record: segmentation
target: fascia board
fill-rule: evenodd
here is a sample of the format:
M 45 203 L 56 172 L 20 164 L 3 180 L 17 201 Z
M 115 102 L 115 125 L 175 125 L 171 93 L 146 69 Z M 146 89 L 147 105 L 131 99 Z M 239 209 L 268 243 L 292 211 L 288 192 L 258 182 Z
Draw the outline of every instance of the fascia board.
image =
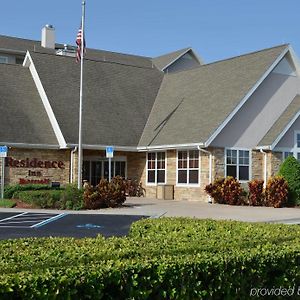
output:
M 297 114 L 295 114 L 295 115 L 292 119 L 284 129 L 278 136 L 275 141 L 274 141 L 270 147 L 271 150 L 273 150 L 279 142 L 291 127 L 298 118 L 300 116 L 300 112 L 299 110 Z
M 39 149 L 54 149 L 58 150 L 60 149 L 59 145 L 43 144 L 39 144 L 21 143 L 4 142 L 6 141 L 2 142 L 0 142 L 1 145 L 5 145 L 9 147 L 16 148 Z
M 141 147 L 137 147 L 137 150 L 142 152 L 145 151 L 165 150 L 180 149 L 187 149 L 199 147 L 204 147 L 204 144 L 202 143 L 191 143 L 187 144 L 180 144 L 166 145 L 148 146 Z
M 296 53 L 292 47 L 293 46 L 289 45 L 289 50 L 291 57 L 296 69 L 297 76 L 300 76 L 300 62 L 298 57 Z
M 247 101 L 257 89 L 261 84 L 277 65 L 287 53 L 289 51 L 289 47 L 287 46 L 273 63 L 263 75 L 249 91 L 235 108 L 227 117 L 222 123 L 214 132 L 205 143 L 205 147 L 208 147 L 219 134 L 225 127 L 240 109 Z
M 46 93 L 43 86 L 36 69 L 33 61 L 29 52 L 27 52 L 23 65 L 23 66 L 28 67 L 30 71 L 35 84 L 43 104 L 51 124 L 53 130 L 58 141 L 60 148 L 66 148 L 66 142 L 59 125 L 57 121 L 53 111 Z
M 83 149 L 90 150 L 104 150 L 109 146 L 113 146 L 115 151 L 122 151 L 133 152 L 137 152 L 137 147 L 123 146 L 111 145 L 113 144 L 107 145 L 97 145 L 87 144 L 83 144 L 82 147 Z M 78 147 L 78 144 L 67 144 L 67 147 L 71 148 Z
M 168 64 L 163 68 L 162 67 L 162 71 L 163 71 L 170 66 L 184 55 L 190 51 L 192 50 L 192 48 L 188 48 L 187 50 L 182 53 Z

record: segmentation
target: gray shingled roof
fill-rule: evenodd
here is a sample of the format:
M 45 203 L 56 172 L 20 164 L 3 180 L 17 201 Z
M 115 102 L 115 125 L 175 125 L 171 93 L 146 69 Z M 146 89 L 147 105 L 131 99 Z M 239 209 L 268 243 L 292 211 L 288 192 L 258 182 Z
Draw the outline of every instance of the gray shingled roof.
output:
M 143 68 L 114 63 L 85 60 L 84 69 L 83 127 L 83 143 L 93 145 L 137 146 L 139 140 L 152 107 L 163 77 L 163 73 L 155 68 Z M 74 58 L 30 52 L 31 56 L 62 132 L 68 144 L 76 144 L 78 140 L 78 121 L 80 64 L 76 63 Z
M 161 88 L 155 102 L 139 144 L 140 147 L 149 146 L 168 145 L 192 143 L 205 143 L 208 139 L 223 122 L 279 56 L 287 47 L 287 45 L 283 45 L 272 48 L 214 63 L 201 66 L 197 68 L 167 75 L 165 75 Z
M 40 42 L 31 40 L 18 38 L 7 36 L 0 35 L 0 49 L 5 49 L 21 51 L 25 53 L 26 53 L 27 50 L 34 50 L 34 46 L 36 45 L 40 45 Z
M 187 52 L 189 50 L 191 50 L 191 48 L 185 48 L 169 53 L 165 54 L 161 56 L 156 57 L 152 59 L 153 62 L 158 69 L 162 70 L 171 63 Z
M 0 72 L 1 76 L 0 85 L 0 144 L 21 143 L 34 144 L 56 145 L 58 148 L 58 143 L 53 131 L 47 115 L 36 88 L 29 70 L 18 65 L 0 64 Z
M 300 110 L 300 95 L 297 95 L 290 104 L 276 121 L 274 124 L 263 138 L 259 143 L 258 147 L 269 146 L 271 146 L 295 116 Z
M 125 64 L 143 67 L 152 67 L 152 62 L 151 58 L 147 57 L 140 56 L 128 54 L 124 54 L 96 49 L 86 48 L 86 58 L 91 60 L 110 61 Z M 36 51 L 48 53 L 54 53 L 53 49 L 43 48 L 41 46 L 41 42 L 39 41 L 18 38 L 0 35 L 0 49 L 16 50 L 26 53 L 26 51 Z M 64 48 L 63 44 L 56 43 L 56 48 Z M 74 46 L 68 46 L 75 49 L 77 48 Z

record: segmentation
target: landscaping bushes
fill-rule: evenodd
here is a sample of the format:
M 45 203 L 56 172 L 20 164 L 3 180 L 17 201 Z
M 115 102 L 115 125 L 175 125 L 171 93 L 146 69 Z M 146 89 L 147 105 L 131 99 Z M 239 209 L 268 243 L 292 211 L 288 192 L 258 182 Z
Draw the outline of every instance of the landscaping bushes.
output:
M 83 208 L 83 190 L 78 190 L 75 185 L 69 184 L 64 189 L 38 190 L 31 190 L 14 192 L 14 198 L 20 199 L 23 202 L 31 205 L 36 208 L 59 209 L 69 209 L 78 210 Z
M 288 185 L 286 181 L 283 177 L 279 176 L 275 176 L 277 177 L 272 177 L 268 180 L 265 193 L 265 197 L 266 205 L 268 206 L 272 206 L 276 208 L 283 207 L 287 205 L 288 201 Z
M 219 179 L 217 180 L 213 183 L 205 187 L 206 192 L 214 199 L 216 203 L 223 204 L 235 205 L 239 205 L 243 204 L 243 198 L 241 197 L 243 193 L 243 190 L 239 182 L 234 178 L 229 176 L 230 177 L 228 177 L 224 179 Z
M 89 185 L 85 188 L 83 196 L 84 202 L 84 207 L 87 209 L 95 209 L 111 207 L 115 207 L 119 206 L 125 202 L 126 198 L 126 184 L 124 179 L 120 176 L 116 176 L 109 182 L 105 179 L 101 179 L 99 184 L 97 186 L 93 187 Z
M 283 207 L 288 205 L 288 186 L 287 181 L 282 177 L 280 176 L 270 177 L 265 190 L 263 189 L 264 181 L 262 180 L 253 180 L 248 182 L 249 192 L 248 191 L 248 197 L 245 196 L 247 193 L 241 186 L 241 185 L 237 180 L 232 177 L 223 178 L 215 180 L 215 182 L 208 185 L 205 188 L 206 193 L 212 197 L 215 203 L 221 204 L 238 205 L 244 205 L 246 204 L 256 206 L 264 206 Z
M 254 206 L 263 206 L 264 204 L 264 181 L 262 180 L 255 179 L 253 180 L 248 182 L 249 194 L 248 198 L 249 200 L 249 205 Z
M 4 191 L 4 198 L 10 199 L 13 198 L 13 197 L 16 192 L 23 191 L 28 191 L 47 190 L 56 190 L 61 188 L 54 188 L 49 185 L 41 184 L 28 184 L 24 185 L 16 184 L 15 185 L 11 185 L 5 186 Z
M 53 188 L 48 185 L 15 185 L 6 187 L 5 192 L 6 198 L 15 198 L 34 207 L 39 208 L 68 209 L 78 210 L 83 208 L 90 209 L 95 209 L 119 206 L 125 202 L 127 196 L 143 196 L 145 191 L 141 183 L 135 180 L 125 179 L 119 176 L 117 176 L 112 179 L 110 183 L 106 180 L 102 179 L 96 187 L 86 185 L 84 189 L 78 190 L 77 185 L 69 184 L 62 188 Z
M 299 263 L 300 259 L 300 228 L 296 225 L 258 224 L 228 221 L 199 220 L 183 218 L 164 218 L 152 220 L 143 220 L 133 224 L 128 237 L 104 239 L 100 236 L 94 239 L 47 238 L 37 239 L 9 240 L 0 242 L 0 299 L 141 299 L 249 299 L 252 288 L 258 289 L 278 287 L 287 288 L 299 285 L 300 279 Z M 290 299 L 297 299 L 297 289 Z

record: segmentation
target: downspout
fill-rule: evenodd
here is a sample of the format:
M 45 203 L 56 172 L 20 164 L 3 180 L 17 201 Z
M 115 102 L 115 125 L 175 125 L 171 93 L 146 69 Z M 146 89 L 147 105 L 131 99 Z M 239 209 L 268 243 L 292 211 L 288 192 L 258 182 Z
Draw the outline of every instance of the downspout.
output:
M 264 188 L 266 188 L 267 178 L 267 152 L 264 152 L 261 148 L 260 151 L 264 156 Z
M 77 150 L 77 146 L 71 151 L 70 166 L 70 183 L 73 183 L 73 166 L 74 162 L 73 164 L 74 158 L 74 154 Z
M 213 183 L 212 182 L 212 153 L 208 151 L 203 149 L 199 146 L 197 146 L 198 150 L 204 153 L 209 154 L 209 184 Z M 208 203 L 212 203 L 212 201 L 211 196 L 208 196 Z

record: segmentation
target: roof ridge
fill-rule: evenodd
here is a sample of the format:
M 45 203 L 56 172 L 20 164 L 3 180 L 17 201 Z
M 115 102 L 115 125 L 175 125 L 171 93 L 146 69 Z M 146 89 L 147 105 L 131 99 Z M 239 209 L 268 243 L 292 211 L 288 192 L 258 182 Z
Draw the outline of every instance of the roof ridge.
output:
M 29 39 L 25 38 L 22 38 L 14 36 L 12 36 L 4 35 L 0 34 L 0 37 L 9 38 L 17 39 L 31 42 L 41 42 L 38 40 Z
M 180 49 L 170 52 L 154 57 L 152 57 L 152 60 L 155 59 L 165 56 L 176 53 L 177 52 L 183 52 L 189 50 L 193 49 L 191 48 L 193 47 L 186 47 L 181 49 Z
M 98 60 L 86 58 L 83 60 L 88 61 L 89 61 L 97 63 L 107 63 L 120 65 L 133 67 L 143 69 L 147 69 L 151 70 L 152 69 L 156 69 L 157 71 L 161 71 L 154 67 L 152 67 L 140 66 L 132 64 L 127 64 L 119 62 L 117 62 L 109 60 Z M 62 55 L 58 55 L 53 53 L 49 53 L 38 51 L 28 51 L 31 52 L 36 53 L 38 54 L 52 56 L 60 58 L 75 59 L 75 57 Z
M 113 51 L 101 49 L 93 48 L 86 47 L 87 50 L 96 51 L 101 51 L 114 54 L 131 56 L 140 58 L 144 58 L 150 60 L 152 59 L 152 57 L 139 55 L 135 54 L 128 53 L 124 53 Z M 6 38 L 10 38 L 20 40 L 37 43 L 39 43 L 42 41 L 38 40 L 30 39 L 17 37 L 13 36 L 3 35 L 0 34 L 0 39 L 1 37 Z M 60 46 L 62 46 L 66 43 L 55 42 L 55 45 Z M 68 44 L 67 45 L 76 49 L 77 47 L 76 45 Z
M 254 51 L 248 52 L 247 53 L 235 56 L 224 59 L 223 59 L 206 64 L 202 65 L 203 66 L 210 65 L 216 63 L 222 62 L 245 56 L 250 55 L 261 52 L 267 51 L 273 49 L 274 49 L 285 46 L 289 46 L 291 44 L 287 43 L 285 44 L 283 44 L 275 46 L 262 49 Z
M 215 64 L 231 60 L 241 57 L 242 57 L 255 54 L 261 52 L 267 51 L 273 49 L 274 49 L 285 46 L 289 46 L 290 45 L 288 42 L 287 44 L 283 44 L 276 46 L 271 47 L 262 49 L 260 50 L 250 52 L 236 56 L 220 60 L 205 64 L 197 66 L 193 67 L 195 68 L 179 71 L 165 74 L 168 76 L 176 75 L 176 74 L 184 72 L 188 72 L 201 68 Z

